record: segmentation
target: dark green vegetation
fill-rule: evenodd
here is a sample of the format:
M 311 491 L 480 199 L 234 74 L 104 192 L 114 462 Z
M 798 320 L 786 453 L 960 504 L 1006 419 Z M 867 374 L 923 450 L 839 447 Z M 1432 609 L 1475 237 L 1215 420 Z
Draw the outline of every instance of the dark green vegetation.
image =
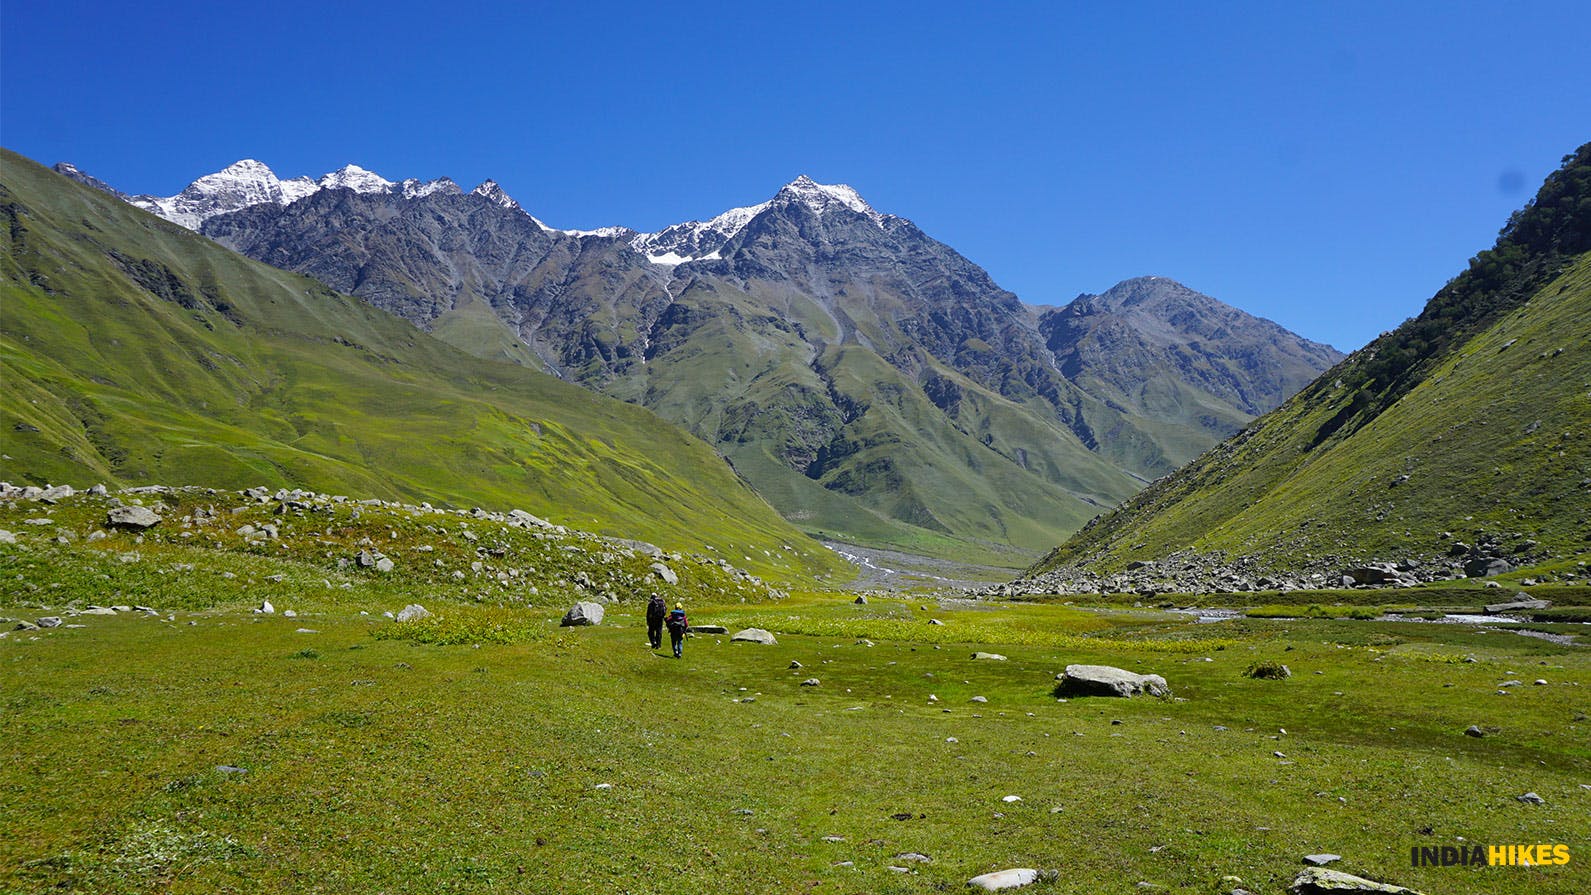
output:
M 1276 569 L 1303 568 L 1325 555 L 1359 560 L 1443 556 L 1456 540 L 1475 543 L 1487 536 L 1534 542 L 1533 557 L 1576 557 L 1591 545 L 1591 259 L 1591 148 L 1590 144 L 1566 159 L 1529 206 L 1513 216 L 1497 242 L 1429 302 L 1422 314 L 1356 353 L 1271 414 L 1097 521 L 1053 552 L 1034 571 L 1077 565 L 1107 572 L 1183 549 L 1256 557 Z
M 212 218 L 201 232 L 251 257 L 321 278 L 477 354 L 553 368 L 568 380 L 649 408 L 715 446 L 788 521 L 822 538 L 1009 568 L 1021 566 L 1093 517 L 1273 406 L 1339 355 L 1164 279 L 1118 303 L 1117 290 L 1066 309 L 1041 313 L 998 286 L 985 271 L 904 219 L 833 201 L 823 188 L 802 178 L 747 214 L 740 229 L 699 231 L 679 252 L 697 259 L 674 265 L 653 263 L 631 244 L 632 233 L 604 237 L 548 231 L 524 213 L 454 189 L 419 198 L 328 190 L 282 207 L 264 204 Z
M 1585 806 L 1591 803 L 1591 660 L 1584 649 L 1471 626 L 1322 619 L 1198 624 L 1164 611 L 906 600 L 855 605 L 843 594 L 717 598 L 720 589 L 745 582 L 717 566 L 675 561 L 694 622 L 765 626 L 780 637 L 771 648 L 693 636 L 680 663 L 646 650 L 639 605 L 616 605 L 601 628 L 557 629 L 569 577 L 647 574 L 607 543 L 461 516 L 364 505 L 277 513 L 271 500 L 232 516 L 233 500 L 189 492 L 141 496 L 169 510 L 156 528 L 95 538 L 104 499 L 0 503 L 0 525 L 19 541 L 0 545 L 0 617 L 62 616 L 65 626 L 0 637 L 0 891 L 33 892 L 909 892 L 959 891 L 973 874 L 1015 865 L 1057 869 L 1060 877 L 1034 892 L 1130 892 L 1141 881 L 1202 895 L 1233 888 L 1280 892 L 1310 853 L 1337 852 L 1341 868 L 1428 892 L 1568 894 L 1587 890 Z M 1410 868 L 1409 848 L 1465 843 L 1567 843 L 1576 861 L 1553 868 Z M 1174 700 L 1052 699 L 1053 676 L 1071 662 L 1110 664 L 1167 677 Z M 337 564 L 368 540 L 400 563 L 391 575 Z M 70 608 L 124 601 L 155 606 L 160 614 L 73 615 Z M 397 625 L 380 614 L 420 600 L 436 617 Z M 1288 680 L 1246 678 L 1254 663 L 1288 664 Z M 282 526 L 277 538 L 238 537 L 233 523 Z M 181 523 L 213 501 L 225 522 Z M 263 596 L 297 618 L 250 614 Z M 529 565 L 537 573 L 502 585 L 494 572 Z M 1008 661 L 972 661 L 976 650 L 1000 652 Z
M 471 357 L 360 301 L 331 291 L 311 280 L 244 259 L 189 232 L 6 152 L 0 200 L 10 230 L 0 262 L 0 454 L 0 477 L 16 483 L 184 483 L 237 489 L 261 484 L 457 506 L 519 507 L 574 527 L 649 540 L 672 549 L 716 549 L 743 566 L 791 580 L 839 574 L 845 565 L 784 522 L 705 445 L 643 410 L 514 366 Z

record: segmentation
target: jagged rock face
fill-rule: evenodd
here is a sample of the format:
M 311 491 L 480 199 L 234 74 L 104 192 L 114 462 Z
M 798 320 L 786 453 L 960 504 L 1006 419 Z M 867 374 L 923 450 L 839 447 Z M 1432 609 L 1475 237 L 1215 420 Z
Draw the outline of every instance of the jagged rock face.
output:
M 844 533 L 853 522 L 900 537 L 913 530 L 1040 548 L 1128 494 L 1245 422 L 1247 415 L 1192 384 L 1178 383 L 1221 411 L 1193 419 L 1149 420 L 1111 388 L 1086 388 L 1064 374 L 1038 311 L 997 285 L 986 271 L 902 218 L 880 213 L 851 188 L 798 178 L 765 202 L 647 234 L 619 228 L 570 232 L 548 228 L 489 181 L 467 194 L 450 181 L 390 181 L 352 167 L 312 182 L 300 197 L 276 197 L 263 187 L 248 206 L 205 217 L 200 232 L 251 257 L 314 277 L 488 356 L 493 338 L 531 349 L 525 356 L 566 378 L 644 405 L 712 443 L 789 516 Z
M 1064 375 L 1124 403 L 1141 415 L 1169 420 L 1195 412 L 1216 435 L 1231 431 L 1247 418 L 1268 412 L 1345 356 L 1331 347 L 1306 340 L 1269 321 L 1245 313 L 1164 277 L 1145 277 L 1128 280 L 1099 295 L 1082 295 L 1064 308 L 1044 312 L 1038 324 Z M 1186 407 L 1185 386 L 1217 401 L 1197 408 Z

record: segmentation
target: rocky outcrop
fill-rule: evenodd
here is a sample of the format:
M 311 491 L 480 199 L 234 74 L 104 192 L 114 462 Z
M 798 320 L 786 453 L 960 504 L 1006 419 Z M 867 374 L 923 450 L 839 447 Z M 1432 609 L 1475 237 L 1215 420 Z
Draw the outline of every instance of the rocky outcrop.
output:
M 1073 664 L 1068 665 L 1063 673 L 1057 676 L 1056 696 L 1065 698 L 1084 696 L 1130 697 L 1142 694 L 1158 697 L 1168 697 L 1171 692 L 1164 677 L 1154 674 L 1139 674 L 1110 666 Z
M 602 624 L 605 613 L 603 606 L 598 603 L 587 601 L 581 601 L 573 605 L 566 613 L 560 622 L 560 627 L 587 626 L 593 626 Z

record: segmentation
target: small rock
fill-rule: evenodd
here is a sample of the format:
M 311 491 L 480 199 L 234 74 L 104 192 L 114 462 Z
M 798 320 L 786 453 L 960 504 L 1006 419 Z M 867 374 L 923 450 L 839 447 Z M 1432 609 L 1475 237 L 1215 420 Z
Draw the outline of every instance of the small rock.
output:
M 229 765 L 219 765 L 214 768 L 224 774 L 245 774 L 248 772 L 246 768 Z
M 970 702 L 984 704 L 988 702 L 987 698 L 980 695 L 970 697 Z
M 1017 795 L 1009 795 L 1002 797 L 1002 802 L 1009 803 L 1013 803 L 1022 801 L 1021 797 Z
M 820 680 L 816 678 L 808 678 L 800 683 L 800 686 L 805 687 L 815 687 L 820 686 Z
M 969 880 L 966 886 L 987 891 L 995 891 L 1026 886 L 1037 882 L 1040 875 L 1038 870 L 1029 868 L 1013 868 L 979 875 Z
M 107 525 L 114 527 L 136 530 L 144 530 L 160 523 L 162 518 L 149 508 L 137 505 L 130 505 L 112 508 L 107 515 Z
M 1481 738 L 1485 736 L 1484 731 L 1477 725 L 1471 725 L 1464 731 L 1465 735 L 1476 738 Z
M 913 852 L 899 853 L 894 856 L 896 860 L 917 863 L 931 863 L 932 859 L 925 854 Z
M 788 667 L 790 669 L 800 669 L 804 667 L 799 661 L 792 660 Z
M 868 598 L 864 595 L 858 595 L 853 602 L 857 605 L 868 605 Z
M 1314 866 L 1322 866 L 1340 860 L 1342 856 L 1329 853 L 1305 855 L 1303 861 L 1307 864 Z
M 296 618 L 297 614 L 295 610 L 289 609 L 283 611 L 282 615 L 287 618 Z
M 395 619 L 398 622 L 406 622 L 418 620 L 431 617 L 432 614 L 420 604 L 409 604 L 396 614 Z
M 54 628 L 62 625 L 62 618 L 53 616 L 47 616 L 36 619 L 36 626 L 39 628 Z
M 976 652 L 972 655 L 972 659 L 977 660 L 1000 661 L 1007 661 L 1007 657 L 1001 654 L 984 652 Z
M 1404 887 L 1376 882 L 1327 868 L 1311 867 L 1300 872 L 1288 889 L 1290 895 L 1419 895 L 1419 893 Z
M 1545 800 L 1537 794 L 1533 792 L 1527 792 L 1515 798 L 1524 803 L 1537 805 L 1544 804 Z
M 599 603 L 588 601 L 579 601 L 568 610 L 560 622 L 560 627 L 585 626 L 601 625 L 606 611 Z
M 254 614 L 275 614 L 275 608 L 268 600 L 264 600 L 259 607 L 254 610 Z

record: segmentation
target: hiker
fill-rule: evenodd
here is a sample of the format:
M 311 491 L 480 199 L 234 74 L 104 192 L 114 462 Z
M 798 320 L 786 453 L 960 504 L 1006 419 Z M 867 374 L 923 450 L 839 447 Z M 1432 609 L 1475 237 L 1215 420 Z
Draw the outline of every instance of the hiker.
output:
M 687 617 L 682 602 L 676 602 L 674 609 L 669 612 L 667 619 L 667 625 L 672 642 L 673 654 L 676 659 L 682 658 L 682 651 L 683 639 L 688 629 Z
M 655 650 L 660 648 L 662 640 L 662 633 L 665 617 L 668 611 L 665 600 L 659 595 L 653 594 L 647 606 L 646 615 L 648 634 L 651 649 Z

